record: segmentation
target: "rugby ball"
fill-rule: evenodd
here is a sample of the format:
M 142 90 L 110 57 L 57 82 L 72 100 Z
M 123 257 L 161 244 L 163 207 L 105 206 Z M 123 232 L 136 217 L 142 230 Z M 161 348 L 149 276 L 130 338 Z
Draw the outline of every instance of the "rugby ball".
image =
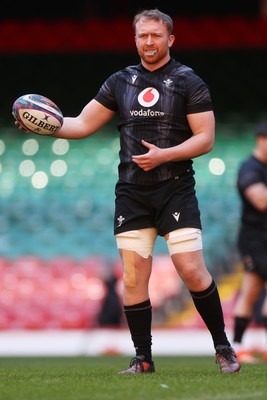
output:
M 18 98 L 13 104 L 12 113 L 16 121 L 25 129 L 37 134 L 46 135 L 52 135 L 56 133 L 61 127 L 63 123 L 63 116 L 61 111 L 57 105 L 52 101 L 46 97 L 41 95 L 35 94 L 27 94 Z

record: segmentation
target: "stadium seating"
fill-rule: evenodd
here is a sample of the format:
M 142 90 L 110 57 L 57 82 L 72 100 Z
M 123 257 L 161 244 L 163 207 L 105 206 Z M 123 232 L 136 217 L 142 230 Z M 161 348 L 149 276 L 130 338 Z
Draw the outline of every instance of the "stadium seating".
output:
M 113 231 L 114 187 L 117 177 L 118 149 L 118 138 L 105 131 L 82 141 L 69 141 L 69 147 L 66 154 L 58 155 L 52 150 L 58 143 L 57 139 L 37 137 L 33 139 L 39 143 L 39 149 L 35 155 L 23 154 L 23 144 L 29 139 L 12 131 L 2 135 L 1 141 L 6 145 L 1 157 L 0 238 L 1 255 L 12 258 L 26 254 L 34 254 L 48 260 L 57 255 L 64 255 L 79 259 L 100 254 L 112 260 L 117 257 L 117 250 L 114 242 Z M 197 190 L 202 213 L 203 231 L 207 256 L 212 267 L 213 252 L 217 258 L 226 253 L 222 245 L 220 249 L 213 245 L 216 239 L 229 248 L 234 242 L 239 213 L 239 202 L 235 186 L 235 181 L 238 164 L 251 149 L 253 137 L 248 126 L 242 133 L 242 141 L 239 140 L 238 132 L 226 129 L 221 131 L 218 126 L 217 140 L 213 152 L 195 160 Z M 209 163 L 212 158 L 219 158 L 225 163 L 225 172 L 221 175 L 213 174 L 209 168 Z M 49 180 L 44 189 L 35 189 L 33 182 L 34 172 L 43 171 Z M 62 176 L 54 176 L 50 169 L 55 160 L 64 160 L 68 171 Z M 31 160 L 34 164 L 35 171 L 28 176 L 21 176 L 21 164 L 26 160 Z M 166 252 L 165 241 L 160 238 L 155 249 L 159 253 Z
M 81 21 L 73 19 L 50 20 L 38 19 L 31 20 L 26 23 L 22 20 L 3 20 L 0 24 L 0 52 L 4 53 L 23 52 L 49 52 L 118 51 L 134 51 L 133 33 L 130 19 L 124 18 L 112 18 L 108 20 L 99 18 L 89 18 Z M 240 48 L 267 48 L 267 18 L 235 16 L 223 17 L 202 16 L 201 18 L 194 18 L 174 17 L 174 21 L 176 40 L 173 47 L 181 50 Z M 107 31 L 112 32 L 112 35 L 106 35 Z

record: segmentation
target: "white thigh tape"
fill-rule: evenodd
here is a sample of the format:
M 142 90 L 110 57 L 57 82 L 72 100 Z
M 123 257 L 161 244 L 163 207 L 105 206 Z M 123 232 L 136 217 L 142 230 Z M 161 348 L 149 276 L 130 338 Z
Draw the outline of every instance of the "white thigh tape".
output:
M 170 255 L 186 252 L 190 252 L 200 250 L 203 248 L 202 243 L 202 235 L 200 229 L 192 228 L 183 228 L 174 231 L 165 236 Z

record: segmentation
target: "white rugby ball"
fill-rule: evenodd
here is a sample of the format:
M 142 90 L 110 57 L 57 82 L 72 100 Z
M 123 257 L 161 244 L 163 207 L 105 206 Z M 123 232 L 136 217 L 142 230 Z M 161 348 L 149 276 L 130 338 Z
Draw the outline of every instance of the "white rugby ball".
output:
M 46 135 L 52 135 L 56 133 L 61 127 L 63 123 L 63 116 L 61 111 L 57 105 L 52 101 L 46 97 L 41 95 L 35 94 L 27 94 L 22 96 L 21 96 L 13 103 L 12 112 L 13 116 L 23 128 L 37 134 Z

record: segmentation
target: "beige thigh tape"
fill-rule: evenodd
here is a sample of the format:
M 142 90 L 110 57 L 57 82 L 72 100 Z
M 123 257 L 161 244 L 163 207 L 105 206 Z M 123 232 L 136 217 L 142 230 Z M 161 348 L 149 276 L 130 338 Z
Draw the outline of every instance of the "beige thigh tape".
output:
M 136 252 L 143 257 L 147 258 L 152 254 L 155 242 L 157 235 L 157 230 L 154 228 L 144 228 L 146 229 L 135 230 L 124 232 L 116 235 L 117 247 L 121 250 L 131 250 Z
M 124 274 L 123 278 L 125 286 L 132 287 L 136 287 L 136 279 L 134 259 L 134 252 L 138 253 L 141 257 L 147 258 L 152 254 L 155 242 L 157 235 L 157 230 L 154 228 L 145 228 L 145 229 L 129 231 L 121 233 L 116 235 L 117 246 L 120 251 L 123 263 L 124 269 Z
M 170 255 L 186 252 L 196 251 L 202 249 L 202 237 L 201 230 L 194 228 L 183 228 L 174 231 L 165 236 Z

